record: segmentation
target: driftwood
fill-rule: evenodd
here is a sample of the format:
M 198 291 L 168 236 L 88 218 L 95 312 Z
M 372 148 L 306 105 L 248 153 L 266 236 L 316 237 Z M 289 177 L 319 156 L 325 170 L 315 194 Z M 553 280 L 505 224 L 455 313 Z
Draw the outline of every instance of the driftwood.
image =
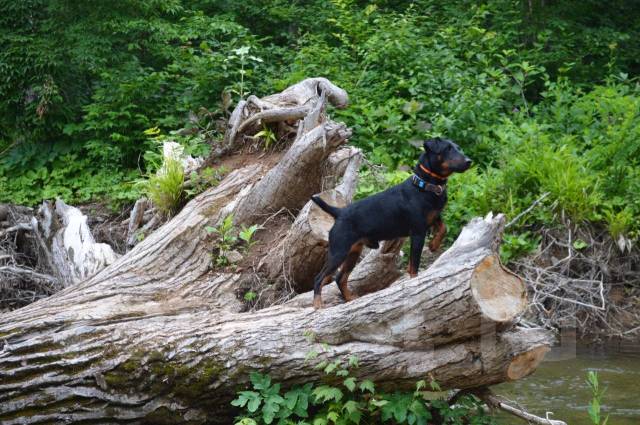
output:
M 379 250 L 369 252 L 354 273 L 353 288 L 362 297 L 317 311 L 305 305 L 304 294 L 286 304 L 243 313 L 237 286 L 252 273 L 269 285 L 282 278 L 284 273 L 212 268 L 211 256 L 217 238 L 204 230 L 232 214 L 236 224 L 258 224 L 282 209 L 293 211 L 302 222 L 310 195 L 329 190 L 347 200 L 353 195 L 355 163 L 336 168 L 333 155 L 351 133 L 344 125 L 331 122 L 324 111 L 326 99 L 346 102 L 346 95 L 322 79 L 312 79 L 278 95 L 263 99 L 262 111 L 277 99 L 299 99 L 291 105 L 309 107 L 297 124 L 296 137 L 277 165 L 270 169 L 257 164 L 234 170 L 217 186 L 194 198 L 173 218 L 103 270 L 45 299 L 0 317 L 0 420 L 3 424 L 53 422 L 229 423 L 231 397 L 247 380 L 249 371 L 261 369 L 285 385 L 324 379 L 306 357 L 312 350 L 320 353 L 316 361 L 344 361 L 352 355 L 359 359 L 358 377 L 375 380 L 383 388 L 411 388 L 417 380 L 433 375 L 443 388 L 475 388 L 524 377 L 536 368 L 550 345 L 547 331 L 514 327 L 514 323 L 527 306 L 523 282 L 500 265 L 497 250 L 504 220 L 501 215 L 475 219 L 467 225 L 454 245 L 430 267 L 414 278 L 395 281 L 399 273 L 395 266 L 402 241 L 385 242 Z M 238 113 L 244 120 L 260 111 L 249 108 Z M 266 251 L 264 265 L 272 255 L 280 255 L 274 248 Z M 290 241 L 297 243 L 296 233 L 290 230 Z M 334 178 L 329 178 L 323 170 L 333 170 Z
M 118 256 L 108 244 L 96 242 L 87 223 L 87 217 L 79 209 L 67 205 L 60 199 L 54 203 L 44 202 L 36 212 L 29 208 L 2 205 L 0 216 L 4 225 L 0 224 L 0 303 L 10 305 L 18 305 L 44 297 L 74 283 L 87 279 L 115 261 Z
M 547 417 L 543 418 L 532 414 L 520 408 L 512 406 L 513 403 L 493 394 L 491 390 L 487 388 L 479 388 L 477 389 L 459 391 L 448 403 L 453 404 L 461 395 L 468 394 L 472 394 L 474 395 L 484 402 L 491 408 L 496 408 L 522 419 L 530 424 L 545 425 L 567 425 L 567 423 L 563 421 L 550 418 L 551 412 L 547 412 Z
M 92 276 L 116 260 L 117 256 L 109 245 L 102 243 L 96 243 L 87 224 L 87 218 L 79 209 L 65 204 L 62 200 L 58 199 L 54 205 L 46 202 L 42 204 L 39 210 L 39 215 L 43 218 L 39 221 L 33 218 L 32 225 L 35 231 L 41 233 L 47 242 L 55 275 L 66 285 L 82 281 Z

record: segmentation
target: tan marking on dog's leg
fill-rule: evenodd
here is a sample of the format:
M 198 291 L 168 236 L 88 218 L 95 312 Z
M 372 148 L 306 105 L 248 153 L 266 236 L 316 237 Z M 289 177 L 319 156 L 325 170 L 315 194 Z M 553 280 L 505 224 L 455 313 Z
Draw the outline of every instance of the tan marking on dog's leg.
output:
M 342 294 L 346 302 L 350 301 L 357 298 L 349 288 L 348 285 L 348 279 L 351 272 L 355 266 L 361 254 L 362 249 L 362 245 L 360 245 L 359 249 L 353 249 L 349 254 L 346 259 L 343 263 L 341 267 L 340 275 L 340 279 L 337 283 Z
M 429 248 L 432 253 L 439 249 L 446 234 L 446 226 L 442 220 L 438 220 L 433 227 L 434 234 L 429 244 Z

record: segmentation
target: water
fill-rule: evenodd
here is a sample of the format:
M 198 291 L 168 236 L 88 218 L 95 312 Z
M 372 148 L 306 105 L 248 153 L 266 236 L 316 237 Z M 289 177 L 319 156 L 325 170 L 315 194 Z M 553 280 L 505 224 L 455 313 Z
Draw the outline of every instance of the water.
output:
M 545 412 L 550 411 L 555 414 L 549 418 L 562 419 L 569 425 L 591 425 L 587 412 L 591 395 L 586 383 L 587 371 L 597 371 L 601 387 L 607 388 L 603 398 L 602 413 L 610 415 L 608 425 L 640 425 L 640 344 L 611 343 L 604 347 L 597 348 L 581 345 L 553 349 L 546 357 L 535 373 L 525 379 L 492 387 L 496 394 L 504 396 L 521 404 L 526 410 L 539 416 L 545 417 Z M 498 416 L 500 424 L 514 424 L 527 423 L 507 414 L 501 412 Z

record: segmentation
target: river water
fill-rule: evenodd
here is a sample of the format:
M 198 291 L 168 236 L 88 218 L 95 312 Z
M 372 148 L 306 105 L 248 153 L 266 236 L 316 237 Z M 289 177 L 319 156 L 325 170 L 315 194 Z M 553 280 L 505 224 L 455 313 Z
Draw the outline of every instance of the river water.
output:
M 564 420 L 569 425 L 591 425 L 587 412 L 591 395 L 585 380 L 589 370 L 597 371 L 601 387 L 607 388 L 603 398 L 602 413 L 610 415 L 608 425 L 640 425 L 640 344 L 613 342 L 599 347 L 594 347 L 578 343 L 568 347 L 556 347 L 549 353 L 534 374 L 522 380 L 492 387 L 495 393 L 506 397 L 519 403 L 530 412 L 543 417 L 549 411 L 554 413 L 553 418 Z M 526 423 L 510 415 L 500 413 L 498 417 L 501 424 L 517 424 Z

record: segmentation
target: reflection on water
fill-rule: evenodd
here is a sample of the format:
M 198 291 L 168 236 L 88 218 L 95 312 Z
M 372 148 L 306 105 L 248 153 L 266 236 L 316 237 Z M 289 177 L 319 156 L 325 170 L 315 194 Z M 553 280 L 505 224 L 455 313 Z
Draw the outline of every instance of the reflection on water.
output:
M 601 387 L 607 388 L 603 398 L 603 415 L 610 414 L 609 425 L 640 425 L 640 344 L 611 343 L 604 347 L 595 348 L 582 345 L 553 349 L 534 374 L 517 382 L 502 384 L 492 387 L 495 393 L 516 401 L 532 413 L 543 417 L 548 410 L 555 414 L 549 417 L 563 420 L 570 425 L 591 425 L 587 412 L 591 395 L 586 383 L 587 371 L 593 370 L 598 372 Z M 523 423 L 513 416 L 503 413 L 498 415 L 500 424 L 510 424 Z

